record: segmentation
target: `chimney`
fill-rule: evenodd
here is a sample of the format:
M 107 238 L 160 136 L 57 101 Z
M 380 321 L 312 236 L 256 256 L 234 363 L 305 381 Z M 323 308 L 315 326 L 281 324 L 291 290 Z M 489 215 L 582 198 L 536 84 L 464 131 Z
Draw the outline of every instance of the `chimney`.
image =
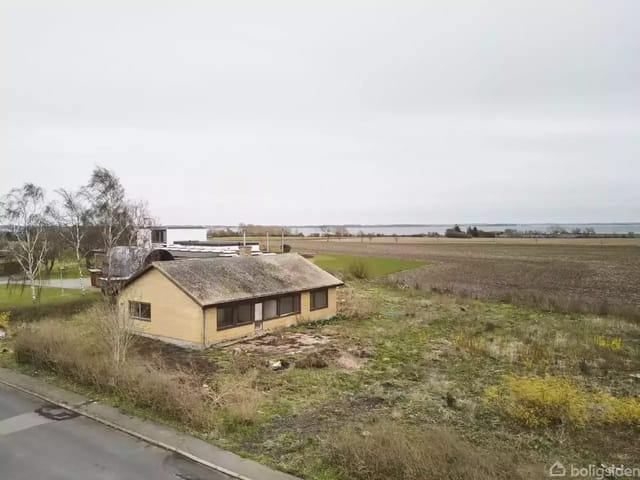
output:
M 239 256 L 251 256 L 252 254 L 252 247 L 250 246 L 239 246 Z

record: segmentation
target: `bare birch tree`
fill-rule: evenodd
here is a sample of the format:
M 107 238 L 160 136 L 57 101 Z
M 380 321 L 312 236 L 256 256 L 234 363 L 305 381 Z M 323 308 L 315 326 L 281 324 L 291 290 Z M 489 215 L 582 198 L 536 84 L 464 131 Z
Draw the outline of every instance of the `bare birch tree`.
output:
M 151 215 L 147 201 L 142 200 L 140 201 L 132 201 L 128 202 L 127 210 L 128 210 L 130 221 L 130 227 L 128 231 L 128 245 L 133 246 L 137 246 L 138 229 L 142 227 L 149 226 L 154 224 L 154 220 Z
M 120 302 L 110 300 L 106 298 L 97 305 L 95 311 L 98 318 L 97 326 L 99 335 L 111 356 L 113 362 L 118 366 L 123 365 L 126 361 L 127 355 L 137 338 L 134 332 L 134 321 L 125 309 L 126 305 L 120 305 Z
M 31 183 L 26 183 L 20 188 L 14 188 L 3 198 L 1 206 L 2 215 L 9 224 L 15 237 L 16 241 L 11 243 L 11 250 L 14 257 L 22 269 L 30 284 L 33 304 L 37 301 L 36 288 L 36 281 L 39 275 L 43 260 L 47 252 L 47 243 L 46 232 L 47 224 L 46 217 L 47 209 L 44 192 L 42 188 Z
M 56 208 L 52 209 L 52 215 L 56 220 L 60 228 L 59 233 L 62 237 L 67 245 L 74 249 L 82 294 L 85 295 L 86 289 L 83 280 L 83 276 L 82 259 L 85 253 L 83 250 L 84 241 L 91 218 L 91 211 L 82 190 L 73 192 L 64 189 L 60 189 L 55 192 L 59 195 L 61 202 L 60 208 Z
M 127 201 L 124 188 L 115 173 L 103 167 L 96 167 L 84 191 L 85 196 L 91 203 L 95 224 L 100 228 L 103 244 L 106 254 L 105 258 L 107 267 L 106 290 L 108 294 L 99 313 L 98 327 L 113 360 L 118 365 L 122 365 L 126 360 L 127 353 L 135 339 L 131 317 L 125 309 L 127 305 L 121 305 L 118 298 L 119 290 L 116 282 L 112 280 L 113 248 L 119 245 L 126 244 L 131 240 L 128 236 L 136 227 L 130 211 L 130 203 Z

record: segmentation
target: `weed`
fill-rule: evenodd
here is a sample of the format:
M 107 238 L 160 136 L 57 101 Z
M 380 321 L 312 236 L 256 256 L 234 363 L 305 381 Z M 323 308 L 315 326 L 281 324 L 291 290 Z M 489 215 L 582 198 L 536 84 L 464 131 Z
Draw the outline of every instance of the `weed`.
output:
M 477 337 L 462 330 L 460 330 L 453 334 L 452 341 L 453 345 L 460 349 L 477 356 L 487 354 L 487 344 L 485 338 Z
M 11 312 L 9 311 L 3 311 L 5 312 L 0 312 L 0 329 L 6 331 L 8 330 L 11 316 Z
M 608 349 L 614 351 L 618 351 L 622 350 L 622 338 L 607 338 L 603 336 L 595 336 L 595 344 L 599 347 L 604 349 Z

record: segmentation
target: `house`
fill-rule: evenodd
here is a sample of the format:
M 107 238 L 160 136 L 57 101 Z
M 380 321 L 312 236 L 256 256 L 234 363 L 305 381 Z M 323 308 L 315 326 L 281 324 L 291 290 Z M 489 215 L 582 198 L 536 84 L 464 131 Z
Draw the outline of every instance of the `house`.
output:
M 121 314 L 132 321 L 135 331 L 140 334 L 185 346 L 203 348 L 215 343 L 251 335 L 257 332 L 276 329 L 310 321 L 329 318 L 336 314 L 336 287 L 342 285 L 341 281 L 297 254 L 291 254 L 187 259 L 170 261 L 154 261 L 131 278 L 120 293 Z

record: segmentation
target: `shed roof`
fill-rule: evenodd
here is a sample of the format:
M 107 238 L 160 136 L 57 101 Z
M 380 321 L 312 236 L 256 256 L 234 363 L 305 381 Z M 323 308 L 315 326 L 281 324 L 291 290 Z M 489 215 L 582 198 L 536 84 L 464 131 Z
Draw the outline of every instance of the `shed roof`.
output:
M 244 256 L 228 258 L 204 258 L 177 260 L 166 262 L 154 262 L 146 269 L 133 277 L 128 283 L 132 283 L 150 268 L 155 268 L 166 276 L 202 306 L 206 306 L 248 299 L 343 285 L 341 281 L 312 263 L 295 253 L 268 256 Z
M 143 268 L 145 259 L 152 249 L 129 246 L 116 246 L 109 250 L 105 255 L 102 265 L 102 273 L 104 277 L 108 277 L 112 279 L 127 279 L 142 268 Z
M 116 246 L 111 249 L 105 254 L 102 265 L 102 277 L 117 280 L 124 280 L 129 278 L 137 272 L 138 272 L 153 261 L 162 259 L 167 260 L 174 258 L 172 254 L 164 249 L 153 249 L 141 247 L 127 246 Z

